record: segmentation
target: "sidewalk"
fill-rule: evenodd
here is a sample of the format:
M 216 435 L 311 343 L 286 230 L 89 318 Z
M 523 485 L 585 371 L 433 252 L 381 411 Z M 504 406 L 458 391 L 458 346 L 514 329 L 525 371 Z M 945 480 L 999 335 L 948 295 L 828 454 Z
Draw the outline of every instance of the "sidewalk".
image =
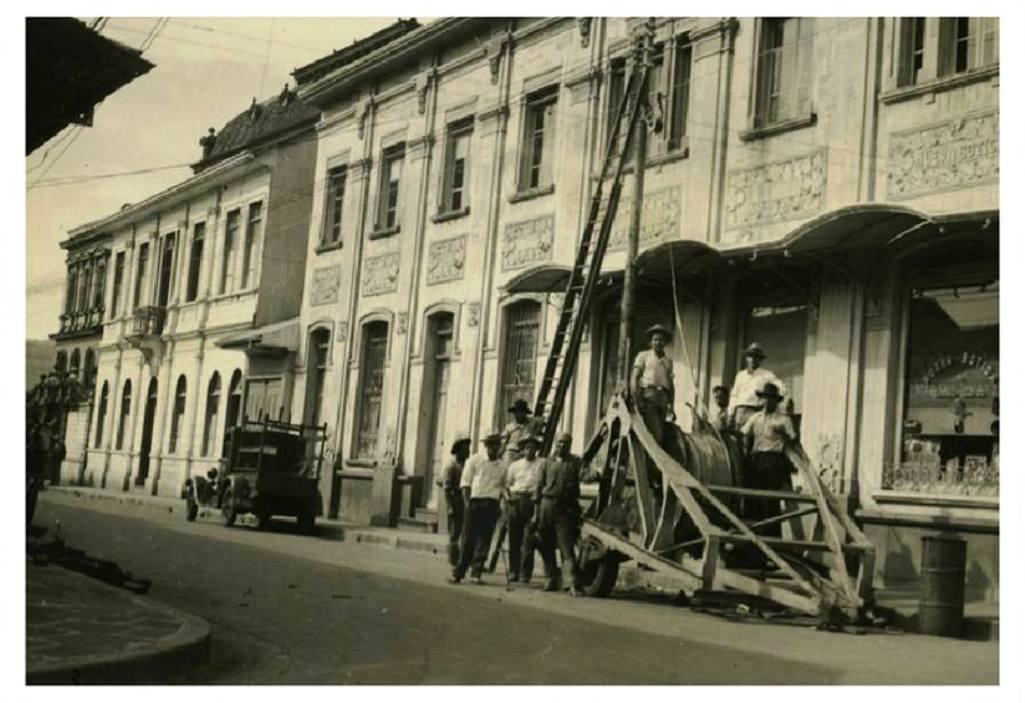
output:
M 359 525 L 319 517 L 316 522 L 319 535 L 324 537 L 386 548 L 424 552 L 442 555 L 447 552 L 448 535 Z M 91 488 L 60 486 L 47 489 L 59 495 L 86 501 L 101 501 L 106 503 L 138 507 L 178 516 L 184 521 L 184 500 L 133 493 L 113 493 Z M 980 641 L 999 641 L 999 609 L 996 603 L 970 603 L 965 606 L 965 639 Z M 898 620 L 894 625 L 905 632 L 912 633 L 917 632 L 917 592 L 876 590 L 877 604 L 897 610 Z M 623 590 L 650 590 L 675 593 L 676 589 L 671 582 L 663 581 L 656 573 L 638 568 L 625 566 L 620 569 L 617 587 Z M 220 512 L 202 507 L 197 518 L 205 522 L 216 522 L 220 520 Z M 239 517 L 238 524 L 247 524 L 249 517 Z
M 138 684 L 159 682 L 162 672 L 204 661 L 208 653 L 210 629 L 206 621 L 51 564 L 42 566 L 26 560 L 26 683 L 31 684 Z

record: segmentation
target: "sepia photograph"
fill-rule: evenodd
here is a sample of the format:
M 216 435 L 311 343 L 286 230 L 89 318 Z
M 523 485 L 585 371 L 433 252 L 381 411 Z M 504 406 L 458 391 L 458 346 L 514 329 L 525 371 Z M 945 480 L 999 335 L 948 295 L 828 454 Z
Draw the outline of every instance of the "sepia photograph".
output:
M 951 685 L 1000 685 L 1001 32 L 1013 23 L 998 16 L 782 16 L 786 6 L 764 3 L 763 16 L 630 17 L 603 3 L 604 16 L 451 16 L 426 3 L 418 17 L 22 17 L 25 47 L 25 401 L 26 523 L 23 687 L 78 685 Z

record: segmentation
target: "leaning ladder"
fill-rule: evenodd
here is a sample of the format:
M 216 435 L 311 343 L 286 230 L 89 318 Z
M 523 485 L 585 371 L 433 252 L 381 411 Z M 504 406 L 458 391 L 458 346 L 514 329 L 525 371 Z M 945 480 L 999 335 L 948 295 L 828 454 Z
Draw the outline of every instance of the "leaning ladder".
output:
M 573 375 L 596 281 L 599 277 L 622 190 L 622 177 L 645 96 L 649 73 L 648 66 L 638 65 L 632 73 L 620 104 L 606 147 L 602 169 L 591 200 L 588 217 L 580 241 L 576 258 L 567 283 L 558 320 L 534 408 L 535 417 L 544 419 L 543 455 L 550 450 Z M 607 205 L 603 208 L 603 186 L 611 168 L 613 174 Z M 625 121 L 627 133 L 621 140 Z M 599 233 L 594 237 L 596 225 Z

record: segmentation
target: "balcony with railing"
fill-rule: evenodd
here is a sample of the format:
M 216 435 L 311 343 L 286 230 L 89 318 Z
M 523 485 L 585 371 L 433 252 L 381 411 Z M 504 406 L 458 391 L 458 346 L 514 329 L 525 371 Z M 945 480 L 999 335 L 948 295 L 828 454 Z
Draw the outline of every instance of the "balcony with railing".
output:
M 60 314 L 60 331 L 53 337 L 57 339 L 65 339 L 102 333 L 102 328 L 104 308 L 102 306 L 93 308 Z
M 129 339 L 141 339 L 159 336 L 163 332 L 166 308 L 155 306 L 137 307 L 129 318 L 125 337 Z

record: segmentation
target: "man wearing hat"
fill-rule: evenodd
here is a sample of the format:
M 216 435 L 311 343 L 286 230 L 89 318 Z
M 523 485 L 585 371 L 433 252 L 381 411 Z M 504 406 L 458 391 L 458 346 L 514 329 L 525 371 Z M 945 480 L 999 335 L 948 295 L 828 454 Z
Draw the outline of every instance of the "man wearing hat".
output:
M 447 506 L 447 523 L 449 535 L 448 555 L 450 566 L 454 567 L 459 564 L 460 544 L 464 519 L 465 503 L 460 490 L 460 484 L 464 466 L 469 456 L 470 444 L 470 436 L 464 432 L 458 432 L 454 438 L 450 450 L 452 459 L 447 463 L 437 484 L 443 489 Z
M 562 432 L 557 438 L 551 454 L 544 462 L 535 496 L 538 503 L 538 531 L 541 543 L 541 550 L 548 574 L 548 582 L 543 590 L 554 591 L 559 589 L 559 570 L 555 562 L 555 546 L 559 547 L 564 565 L 569 563 L 572 576 L 571 595 L 580 596 L 580 571 L 576 558 L 575 547 L 579 532 L 581 514 L 579 502 L 581 460 L 570 452 L 572 437 L 568 432 Z
M 630 389 L 638 410 L 655 439 L 661 446 L 663 442 L 665 420 L 674 420 L 673 404 L 675 392 L 672 360 L 665 354 L 665 344 L 671 337 L 671 331 L 663 325 L 655 324 L 646 331 L 646 335 L 650 341 L 650 349 L 639 352 L 636 357 L 632 368 Z
M 484 437 L 485 452 L 476 454 L 467 461 L 459 484 L 466 504 L 465 519 L 459 562 L 453 569 L 450 583 L 460 583 L 468 570 L 472 570 L 472 581 L 477 584 L 483 584 L 481 576 L 495 525 L 499 515 L 499 499 L 505 487 L 506 464 L 500 457 L 501 433 L 492 432 Z
M 768 490 L 783 490 L 789 486 L 790 463 L 785 453 L 787 443 L 796 441 L 797 436 L 790 417 L 778 409 L 783 398 L 777 385 L 768 381 L 757 393 L 763 404 L 762 409 L 750 417 L 741 428 L 741 434 L 747 439 L 748 448 L 747 475 L 744 482 L 747 487 Z M 776 499 L 749 499 L 745 502 L 748 507 L 747 518 L 759 520 L 780 515 L 780 501 Z M 764 534 L 772 536 L 781 536 L 781 524 L 777 522 L 758 530 Z
M 531 418 L 532 412 L 526 400 L 520 397 L 507 410 L 513 414 L 513 420 L 506 425 L 502 432 L 502 439 L 501 454 L 504 460 L 510 465 L 521 457 L 520 441 L 524 438 L 539 433 L 542 429 L 537 421 Z
M 533 570 L 533 549 L 523 550 L 525 534 L 528 526 L 533 519 L 535 494 L 544 462 L 537 454 L 541 444 L 541 437 L 534 435 L 522 437 L 519 441 L 519 449 L 523 456 L 509 465 L 506 474 L 507 497 L 506 506 L 506 517 L 508 526 L 509 558 L 507 579 L 511 582 L 519 580 L 529 583 Z
M 742 353 L 744 367 L 736 374 L 730 396 L 728 409 L 733 427 L 741 430 L 749 418 L 760 410 L 761 406 L 757 392 L 767 383 L 775 384 L 779 392 L 786 395 L 786 388 L 774 373 L 760 366 L 767 356 L 758 343 L 752 343 Z

